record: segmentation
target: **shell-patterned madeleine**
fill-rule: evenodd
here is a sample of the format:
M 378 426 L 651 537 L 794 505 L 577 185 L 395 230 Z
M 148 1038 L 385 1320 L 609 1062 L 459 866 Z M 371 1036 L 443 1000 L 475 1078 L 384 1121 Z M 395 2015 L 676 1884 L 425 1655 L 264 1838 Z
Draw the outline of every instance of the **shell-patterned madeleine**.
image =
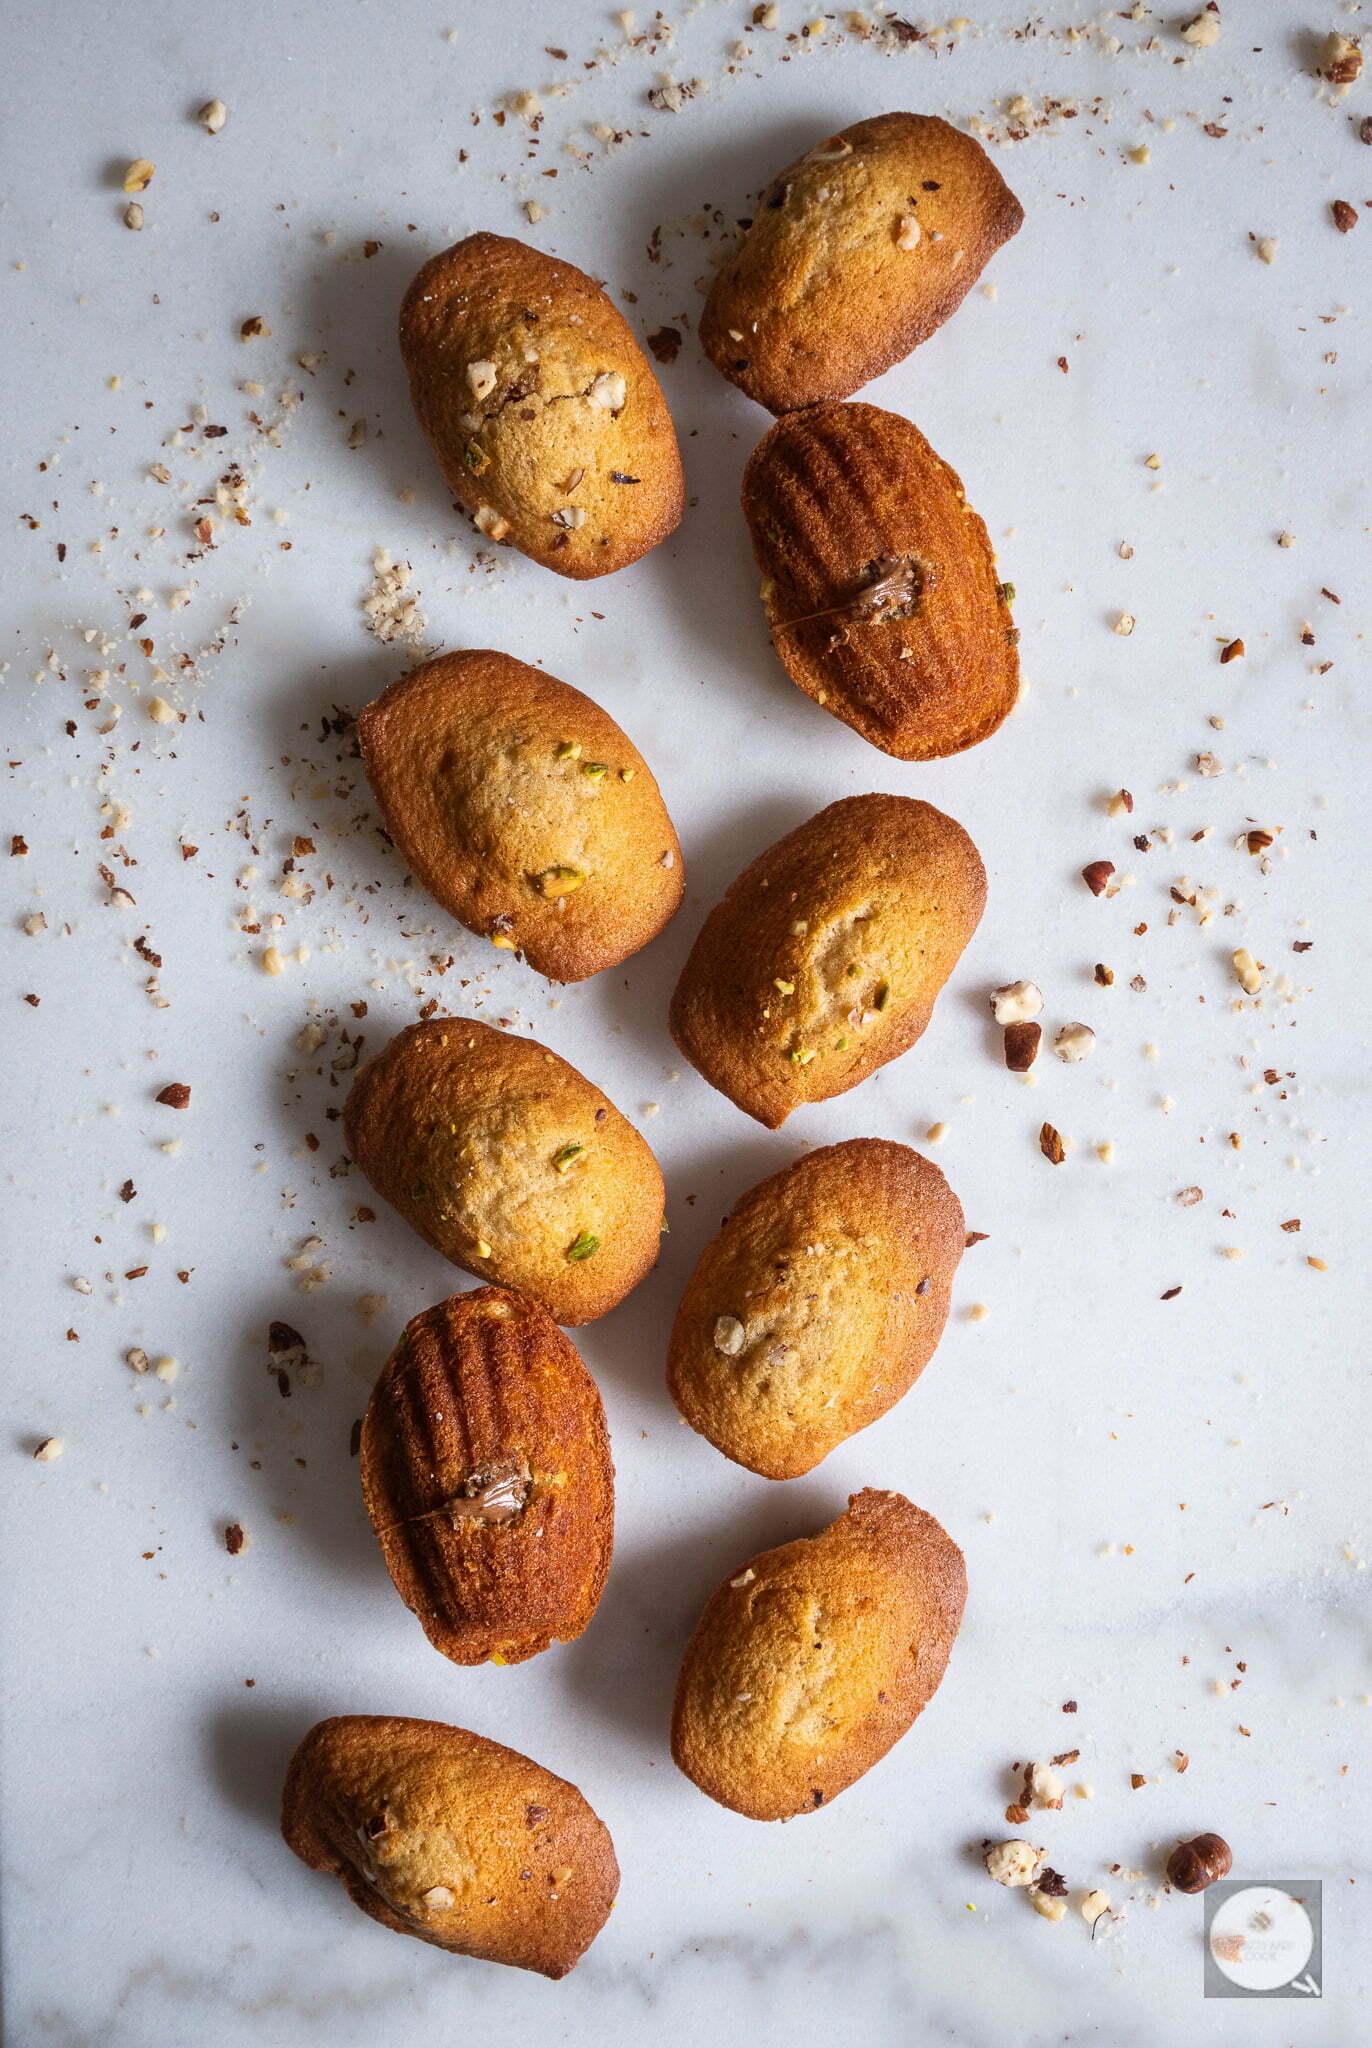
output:
M 851 1497 L 847 1512 L 820 1533 L 762 1553 L 730 1574 L 707 1604 L 683 1658 L 673 1714 L 672 1753 L 679 1767 L 708 1796 L 751 1819 L 782 1820 L 824 1807 L 888 1753 L 926 1706 L 942 1680 L 966 1600 L 966 1574 L 962 1553 L 936 1520 L 898 1493 L 867 1489 Z
M 846 397 L 908 354 L 954 313 L 992 255 L 1022 225 L 1023 210 L 976 139 L 939 118 L 901 111 L 871 117 L 820 141 L 767 186 L 737 249 L 723 264 L 709 292 L 700 322 L 701 345 L 717 367 L 743 391 L 777 414 L 823 400 Z
M 338 1876 L 355 1904 L 382 1926 L 458 1954 L 563 1978 L 574 1966 L 602 1928 L 617 1895 L 619 1872 L 610 1834 L 577 1788 L 527 1757 L 481 1735 L 437 1722 L 393 1716 L 349 1715 L 322 1720 L 304 1737 L 289 1766 L 283 1797 L 282 1830 L 287 1845 L 310 1869 Z
M 669 1350 L 668 1386 L 685 1419 L 729 1458 L 766 1477 L 785 1480 L 811 1470 L 838 1444 L 878 1419 L 906 1394 L 933 1354 L 948 1315 L 952 1281 L 966 1242 L 962 1206 L 938 1168 L 903 1144 L 861 1137 L 808 1153 L 744 1194 L 698 1262 L 676 1314 Z
M 538 1304 L 508 1289 L 487 1287 L 448 1299 L 410 1321 L 370 1395 L 359 1451 L 364 1499 L 392 1581 L 436 1648 L 459 1665 L 518 1662 L 583 1633 L 601 1596 L 612 1554 L 614 1502 L 610 1445 L 599 1391 L 572 1343 Z
M 575 1068 L 540 1044 L 467 1018 L 432 1019 L 403 1029 L 354 1079 L 343 1115 L 345 1143 L 374 1188 L 445 1258 L 479 1277 L 525 1291 L 565 1325 L 589 1322 L 615 1306 L 650 1270 L 658 1256 L 663 1220 L 663 1178 L 648 1145 L 601 1091 Z
M 501 652 L 472 650 L 438 657 L 396 682 L 359 714 L 357 728 L 364 764 L 392 839 L 423 887 L 462 924 L 559 982 L 575 982 L 622 961 L 652 940 L 677 910 L 684 886 L 679 842 L 649 766 L 609 714 L 578 690 Z
M 788 674 L 807 695 L 883 751 L 905 761 L 953 755 L 988 738 L 1011 712 L 1020 689 L 1017 638 L 1009 607 L 1012 587 L 1000 581 L 985 524 L 967 502 L 960 478 L 907 419 L 869 404 L 821 405 L 784 417 L 765 436 L 746 465 L 742 490 L 773 645 Z
M 960 825 L 924 801 L 895 795 L 873 794 L 840 799 L 765 851 L 738 878 L 701 927 L 672 999 L 669 1024 L 676 1044 L 708 1081 L 760 1122 L 777 1129 L 795 1108 L 843 1093 L 913 1045 L 929 1023 L 936 997 L 975 930 L 984 904 L 987 879 L 975 846 Z

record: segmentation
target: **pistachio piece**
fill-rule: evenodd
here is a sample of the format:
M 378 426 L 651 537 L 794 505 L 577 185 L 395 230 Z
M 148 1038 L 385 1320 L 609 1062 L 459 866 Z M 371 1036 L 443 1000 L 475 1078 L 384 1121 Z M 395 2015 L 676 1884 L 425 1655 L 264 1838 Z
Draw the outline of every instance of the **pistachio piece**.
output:
M 582 886 L 587 876 L 581 871 L 568 865 L 554 865 L 532 878 L 535 889 L 547 899 L 557 899 L 569 895 Z
M 582 1231 L 566 1249 L 566 1258 L 573 1262 L 580 1262 L 590 1258 L 600 1249 L 601 1239 L 593 1233 Z

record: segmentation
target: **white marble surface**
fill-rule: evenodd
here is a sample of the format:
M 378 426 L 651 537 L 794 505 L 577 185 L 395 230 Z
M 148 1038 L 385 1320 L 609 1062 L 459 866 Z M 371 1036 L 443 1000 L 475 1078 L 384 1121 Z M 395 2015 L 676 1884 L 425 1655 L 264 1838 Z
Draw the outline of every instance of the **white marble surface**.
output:
M 1 244 L 7 367 L 6 831 L 32 850 L 4 863 L 9 1354 L 6 1366 L 4 1848 L 7 2038 L 20 2045 L 403 2044 L 556 2029 L 572 2040 L 1022 2044 L 1351 2043 L 1369 1990 L 1366 1284 L 1366 285 L 1372 218 L 1340 237 L 1328 203 L 1368 193 L 1372 154 L 1309 74 L 1314 38 L 1345 12 L 1228 5 L 1218 48 L 1189 52 L 1171 9 L 1135 21 L 1058 7 L 1027 41 L 1000 20 L 886 57 L 833 24 L 806 50 L 797 0 L 728 77 L 744 1 L 670 8 L 676 50 L 581 66 L 622 35 L 599 6 L 432 4 L 47 6 L 12 0 Z M 424 254 L 479 225 L 529 237 L 605 276 L 643 331 L 695 315 L 713 208 L 730 217 L 798 145 L 889 105 L 987 118 L 1018 92 L 1081 110 L 996 152 L 1029 217 L 953 323 L 868 395 L 909 413 L 961 472 L 1017 586 L 1028 703 L 984 748 L 923 769 L 883 758 L 792 690 L 767 649 L 735 486 L 765 418 L 685 349 L 663 376 L 683 437 L 693 504 L 679 535 L 629 573 L 577 589 L 504 552 L 488 574 L 452 517 L 409 415 L 391 336 L 400 288 Z M 605 1602 L 584 1639 L 514 1671 L 447 1667 L 391 1592 L 362 1512 L 348 1435 L 395 1329 L 454 1279 L 389 1213 L 358 1226 L 361 1179 L 339 1177 L 338 1079 L 294 1049 L 313 1008 L 379 1043 L 431 995 L 546 1037 L 645 1123 L 668 1176 L 672 1233 L 653 1278 L 580 1343 L 606 1394 L 620 1481 L 619 1550 Z M 624 971 L 562 994 L 432 915 L 376 840 L 355 766 L 320 721 L 373 695 L 406 661 L 366 636 L 358 607 L 377 545 L 410 559 L 433 643 L 504 646 L 601 697 L 650 756 L 683 832 L 690 896 L 672 931 Z M 686 1272 L 734 1194 L 808 1144 L 868 1132 L 917 1141 L 940 1119 L 944 1166 L 977 1230 L 942 1350 L 905 1404 L 802 1482 L 777 1487 L 733 1468 L 678 1424 L 661 1384 L 665 1330 Z M 685 1069 L 664 1035 L 665 997 L 703 912 L 747 856 L 827 800 L 867 787 L 928 795 L 970 827 L 992 873 L 988 914 L 922 1045 L 859 1091 L 765 1135 Z M 899 1486 L 940 1516 L 968 1554 L 969 1613 L 943 1689 L 908 1740 L 830 1810 L 779 1829 L 716 1810 L 673 1770 L 663 1736 L 678 1652 L 706 1591 L 758 1546 L 818 1526 L 862 1483 Z M 448 1957 L 380 1931 L 289 1856 L 275 1830 L 283 1761 L 316 1716 L 351 1709 L 442 1716 L 510 1740 L 581 1784 L 616 1836 L 624 1888 L 604 1936 L 562 1986 Z M 1324 1880 L 1325 2006 L 1201 2004 L 1200 1904 L 1155 1893 L 1161 1853 L 1198 1827 L 1229 1837 L 1238 1874 Z M 1053 1865 L 1126 1907 L 1108 1947 L 989 1885 L 974 1846 L 1000 1827 L 1012 1760 L 1073 1747 L 1095 1795 L 1041 1821 Z M 1000 1068 L 985 991 L 1022 974 L 1100 1034 L 1095 1060 L 1024 1086 Z M 251 522 L 187 570 L 187 504 L 234 458 L 247 465 Z M 188 720 L 156 725 L 131 610 L 164 652 L 202 647 L 238 604 L 227 644 L 166 695 Z M 265 1369 L 268 1319 L 300 1327 L 324 1375 L 283 1402 Z M 1238 1012 L 1227 956 L 1243 942 L 1295 989 Z M 111 166 L 154 158 L 143 234 L 126 232 Z M 245 903 L 311 956 L 269 980 Z M 1186 874 L 1236 907 L 1204 930 L 1167 893 Z M 293 834 L 313 838 L 310 904 L 279 893 Z M 658 70 L 709 84 L 675 116 L 646 106 Z M 315 1233 L 332 1278 L 309 1296 L 282 1262 Z M 541 91 L 542 131 L 491 122 L 499 94 Z M 1138 879 L 1099 903 L 1076 878 L 1098 856 Z M 1233 844 L 1250 822 L 1281 829 L 1270 874 Z M 285 386 L 305 394 L 273 445 L 251 429 Z M 181 1361 L 174 1386 L 128 1372 L 128 1345 Z M 161 446 L 202 404 L 226 437 Z M 1056 1171 L 1036 1149 L 1044 1117 L 1077 1141 Z M 97 865 L 112 854 L 135 907 L 108 908 Z M 231 111 L 213 139 L 191 117 L 213 94 Z M 187 1113 L 153 1104 L 170 1079 L 193 1085 Z M 1133 789 L 1133 821 L 1106 819 L 1103 794 Z M 135 935 L 163 957 L 155 1008 Z M 602 119 L 632 134 L 608 153 L 585 126 Z M 273 336 L 244 347 L 238 323 L 258 312 Z M 231 1561 L 221 1531 L 237 1519 L 252 1547 Z M 1176 836 L 1135 855 L 1132 829 Z

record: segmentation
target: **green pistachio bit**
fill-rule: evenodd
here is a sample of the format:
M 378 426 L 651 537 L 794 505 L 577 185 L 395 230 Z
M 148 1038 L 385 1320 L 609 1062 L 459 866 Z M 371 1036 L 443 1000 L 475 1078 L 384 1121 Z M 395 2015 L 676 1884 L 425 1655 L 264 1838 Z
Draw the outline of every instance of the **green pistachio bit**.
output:
M 542 896 L 548 899 L 557 899 L 571 894 L 583 884 L 586 878 L 582 871 L 568 865 L 556 865 L 543 871 L 533 878 L 533 885 Z
M 581 1143 L 569 1143 L 553 1154 L 552 1165 L 559 1174 L 566 1174 L 573 1159 L 585 1149 Z
M 1005 582 L 998 586 L 999 595 L 1008 604 L 1014 604 L 1016 597 L 1016 587 L 1013 582 Z
M 847 1049 L 848 1041 L 845 1036 L 836 1041 L 835 1049 L 841 1051 Z
M 670 1226 L 665 1214 L 661 1220 L 660 1231 L 660 1235 L 670 1234 Z
M 466 445 L 464 456 L 465 465 L 470 473 L 479 476 L 490 466 L 491 456 L 475 441 L 469 441 Z
M 581 755 L 581 744 L 568 741 L 563 743 L 558 747 L 555 757 L 558 761 L 576 759 Z
M 889 983 L 883 982 L 878 985 L 873 998 L 873 1009 L 878 1012 L 883 1011 L 887 1005 L 890 993 Z
M 591 779 L 597 781 L 608 773 L 608 764 L 599 762 L 586 762 L 582 764 L 581 772 Z
M 599 1250 L 601 1241 L 599 1237 L 583 1230 L 567 1248 L 565 1256 L 569 1261 L 578 1262 L 583 1261 L 591 1257 Z

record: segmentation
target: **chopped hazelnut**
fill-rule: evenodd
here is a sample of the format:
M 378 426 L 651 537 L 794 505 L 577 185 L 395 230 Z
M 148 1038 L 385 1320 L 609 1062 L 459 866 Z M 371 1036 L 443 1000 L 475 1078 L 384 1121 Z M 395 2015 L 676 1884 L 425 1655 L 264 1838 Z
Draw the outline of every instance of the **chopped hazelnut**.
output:
M 1131 793 L 1126 789 L 1122 788 L 1109 798 L 1107 805 L 1107 813 L 1111 818 L 1133 812 L 1134 800 Z
M 1101 1916 L 1110 1910 L 1110 1897 L 1098 1889 L 1092 1889 L 1085 1894 L 1080 1901 L 1079 1910 L 1083 1918 L 1093 1925 Z
M 906 251 L 912 250 L 919 244 L 921 233 L 920 223 L 914 215 L 906 215 L 899 218 L 896 236 L 897 247 Z
M 1256 996 L 1262 988 L 1262 980 L 1260 968 L 1249 950 L 1241 947 L 1233 953 L 1232 962 L 1235 974 L 1245 993 L 1251 996 Z
M 41 1440 L 34 1449 L 33 1456 L 37 1462 L 51 1462 L 62 1456 L 65 1446 L 60 1438 L 48 1437 Z
M 624 407 L 627 395 L 625 378 L 619 372 L 602 372 L 594 380 L 587 394 L 588 401 L 595 407 L 616 413 Z
M 1104 894 L 1111 879 L 1115 872 L 1114 864 L 1108 861 L 1098 860 L 1088 864 L 1081 872 L 1083 880 L 1093 895 L 1098 897 Z
M 1212 47 L 1219 41 L 1221 30 L 1219 11 L 1214 0 L 1210 0 L 1210 4 L 1200 13 L 1183 26 L 1181 31 L 1182 39 L 1195 47 Z
M 1037 1761 L 1026 1768 L 1026 1790 L 1036 1807 L 1059 1811 L 1063 1805 L 1064 1787 L 1062 1779 L 1051 1766 Z
M 995 989 L 990 999 L 996 1023 L 1002 1027 L 1036 1017 L 1043 1009 L 1042 991 L 1032 982 L 1023 980 Z
M 1030 1894 L 1031 1903 L 1036 1911 L 1042 1916 L 1053 1922 L 1059 1922 L 1066 1916 L 1067 1904 L 1065 1898 L 1049 1895 L 1035 1888 Z
M 988 1874 L 995 1882 L 1009 1888 L 1022 1888 L 1032 1883 L 1042 1867 L 1046 1852 L 1021 1838 L 988 1845 L 983 1854 L 983 1861 Z
M 1121 612 L 1116 618 L 1111 629 L 1117 636 L 1128 637 L 1134 632 L 1136 623 L 1135 615 L 1127 612 Z
M 479 402 L 489 395 L 494 390 L 497 380 L 497 370 L 494 361 L 483 359 L 468 363 L 466 367 L 466 376 L 468 385 L 475 399 Z
M 1037 1021 L 1025 1020 L 1007 1025 L 1004 1034 L 1004 1054 L 1006 1067 L 1010 1072 L 1026 1073 L 1033 1065 L 1038 1055 L 1043 1030 Z
M 726 1356 L 736 1356 L 742 1351 L 745 1340 L 745 1327 L 737 1317 L 730 1315 L 722 1315 L 716 1319 L 713 1331 L 713 1343 L 715 1350 Z
M 1095 1046 L 1095 1032 L 1082 1023 L 1068 1023 L 1058 1033 L 1055 1040 L 1055 1050 L 1059 1058 L 1070 1063 L 1080 1062 L 1090 1055 Z
M 123 176 L 123 190 L 127 193 L 138 193 L 147 189 L 155 174 L 155 166 L 151 160 L 141 157 L 128 164 Z

